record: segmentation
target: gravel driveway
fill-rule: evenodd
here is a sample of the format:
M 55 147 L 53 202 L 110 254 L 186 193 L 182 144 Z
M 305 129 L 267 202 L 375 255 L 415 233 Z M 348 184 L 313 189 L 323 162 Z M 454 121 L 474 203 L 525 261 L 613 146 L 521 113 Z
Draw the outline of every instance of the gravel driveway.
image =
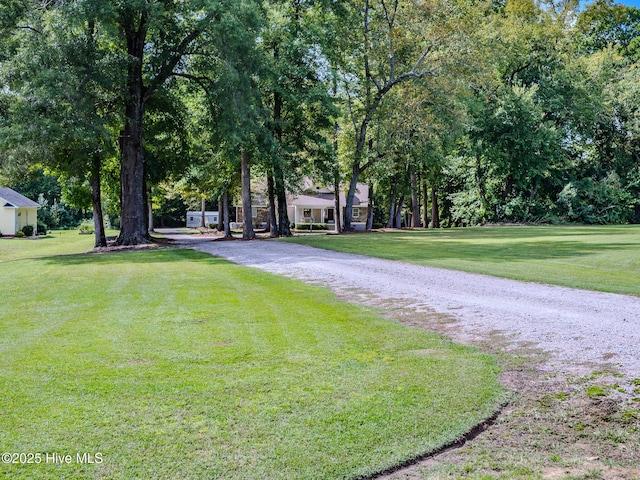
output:
M 640 297 L 604 293 L 522 282 L 481 275 L 414 265 L 362 256 L 323 250 L 301 245 L 270 240 L 244 241 L 192 241 L 175 239 L 184 245 L 237 263 L 328 287 L 343 296 L 347 295 L 355 302 L 373 304 L 396 302 L 404 308 L 408 305 L 415 311 L 445 314 L 455 319 L 456 340 L 488 338 L 497 331 L 507 336 L 516 345 L 521 342 L 530 342 L 548 353 L 547 368 L 572 374 L 585 374 L 606 365 L 632 378 L 640 377 Z

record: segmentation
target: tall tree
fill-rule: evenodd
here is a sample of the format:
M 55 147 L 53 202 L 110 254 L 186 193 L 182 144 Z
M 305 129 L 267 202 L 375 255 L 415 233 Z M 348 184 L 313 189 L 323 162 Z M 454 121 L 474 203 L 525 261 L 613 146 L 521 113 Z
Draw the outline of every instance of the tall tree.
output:
M 207 128 L 207 147 L 211 157 L 216 163 L 223 159 L 242 177 L 243 212 L 250 218 L 243 225 L 243 237 L 249 239 L 255 237 L 251 220 L 251 168 L 253 163 L 269 155 L 272 150 L 273 138 L 267 125 L 269 116 L 261 98 L 260 81 L 264 76 L 264 59 L 258 46 L 260 33 L 264 18 L 261 5 L 255 2 L 230 2 L 221 16 L 218 27 L 202 33 L 199 54 L 189 59 L 186 64 L 187 71 L 174 74 L 199 86 L 203 105 L 207 112 L 206 118 L 201 115 L 201 122 Z M 224 183 L 228 187 L 223 190 L 228 193 L 229 169 L 222 168 Z
M 113 24 L 118 28 L 120 40 L 128 58 L 124 91 L 124 125 L 120 135 L 122 204 L 121 229 L 117 244 L 125 245 L 148 242 L 145 193 L 145 170 L 143 140 L 144 117 L 148 102 L 172 75 L 181 74 L 186 66 L 186 58 L 197 50 L 197 41 L 203 32 L 210 30 L 220 18 L 225 7 L 223 2 L 203 0 L 188 2 L 175 2 L 123 0 L 114 3 L 105 1 L 98 2 L 103 9 L 103 20 Z
M 468 25 L 466 18 L 469 11 L 463 2 L 442 2 L 435 0 L 420 3 L 402 0 L 355 0 L 347 4 L 345 19 L 338 28 L 340 38 L 345 39 L 338 54 L 330 57 L 335 64 L 340 80 L 342 94 L 345 100 L 346 120 L 350 133 L 352 154 L 349 163 L 350 179 L 346 199 L 344 225 L 345 230 L 351 229 L 353 203 L 360 174 L 372 165 L 366 158 L 366 150 L 368 143 L 368 129 L 376 113 L 389 93 L 396 87 L 405 82 L 443 73 L 443 69 L 458 59 L 463 51 L 464 31 Z
M 167 82 L 172 76 L 185 73 L 187 64 L 186 59 L 195 52 L 203 33 L 213 31 L 226 11 L 232 10 L 229 6 L 239 2 L 232 0 L 199 0 L 188 2 L 166 2 L 158 0 L 119 0 L 114 2 L 106 0 L 97 0 L 90 2 L 77 0 L 68 2 L 28 2 L 22 10 L 20 2 L 16 2 L 16 10 L 31 13 L 45 9 L 67 23 L 70 30 L 74 24 L 83 23 L 109 37 L 109 46 L 112 58 L 119 58 L 123 62 L 113 63 L 95 62 L 88 78 L 92 80 L 94 76 L 112 77 L 111 90 L 118 92 L 122 101 L 120 108 L 123 115 L 123 123 L 119 137 L 121 160 L 121 230 L 117 242 L 123 245 L 135 244 L 148 241 L 146 208 L 146 176 L 144 154 L 144 121 L 149 101 L 161 90 L 167 87 Z M 39 28 L 16 23 L 16 27 L 37 33 Z
M 28 7 L 16 22 L 12 37 L 16 47 L 3 65 L 2 76 L 6 85 L 5 92 L 11 106 L 11 118 L 2 127 L 2 141 L 7 149 L 31 161 L 41 162 L 68 177 L 87 178 L 91 186 L 96 240 L 96 246 L 106 246 L 101 200 L 101 168 L 107 157 L 114 154 L 112 136 L 118 120 L 115 91 L 109 89 L 114 79 L 109 72 L 117 71 L 118 61 L 104 47 L 104 35 L 97 28 L 94 13 L 90 9 L 78 11 L 64 6 L 24 4 Z M 101 72 L 97 65 L 102 65 L 105 71 Z
M 640 8 L 615 3 L 611 0 L 597 0 L 588 4 L 578 17 L 576 24 L 576 41 L 580 48 L 589 53 L 593 53 L 611 46 L 624 55 L 636 59 L 640 58 Z
M 270 124 L 274 140 L 273 149 L 268 159 L 267 172 L 270 195 L 272 235 L 290 236 L 286 194 L 287 189 L 296 183 L 308 164 L 312 162 L 326 163 L 328 153 L 332 149 L 326 133 L 333 124 L 334 109 L 326 84 L 326 62 L 318 46 L 325 32 L 321 22 L 324 6 L 321 1 L 274 1 L 265 2 L 266 19 L 261 41 L 268 72 L 263 83 L 263 98 L 271 113 Z
M 466 224 L 485 220 L 516 221 L 536 221 L 544 217 L 549 204 L 562 188 L 561 179 L 568 160 L 567 149 L 574 138 L 585 135 L 583 125 L 588 119 L 588 93 L 585 88 L 587 76 L 573 59 L 568 33 L 576 6 L 565 2 L 565 10 L 543 9 L 531 0 L 508 0 L 504 9 L 491 16 L 483 26 L 481 39 L 487 74 L 474 86 L 474 95 L 469 97 L 467 113 L 469 120 L 468 144 L 457 151 L 459 155 L 452 166 L 452 175 L 464 180 L 455 187 L 463 191 L 452 193 L 454 217 Z

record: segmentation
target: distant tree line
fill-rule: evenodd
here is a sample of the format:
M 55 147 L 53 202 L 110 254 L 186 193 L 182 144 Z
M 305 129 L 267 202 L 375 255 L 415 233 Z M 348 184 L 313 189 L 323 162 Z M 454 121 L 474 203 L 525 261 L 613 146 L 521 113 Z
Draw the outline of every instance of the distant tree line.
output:
M 269 230 L 272 236 L 291 235 L 285 196 L 307 176 L 338 191 L 346 189 L 345 213 L 338 226 L 349 231 L 357 182 L 367 182 L 373 207 L 369 225 L 431 227 L 472 225 L 490 222 L 531 222 L 640 223 L 640 69 L 640 9 L 599 0 L 582 7 L 577 1 L 367 0 L 194 0 L 187 2 L 151 0 L 5 0 L 0 8 L 0 181 L 15 186 L 40 172 L 58 178 L 62 189 L 56 204 L 93 214 L 97 245 L 105 245 L 105 215 L 121 229 L 117 242 L 124 245 L 148 242 L 153 215 L 212 202 L 227 213 L 233 198 L 242 198 L 245 239 L 255 236 L 250 220 L 252 179 L 262 179 L 270 207 Z

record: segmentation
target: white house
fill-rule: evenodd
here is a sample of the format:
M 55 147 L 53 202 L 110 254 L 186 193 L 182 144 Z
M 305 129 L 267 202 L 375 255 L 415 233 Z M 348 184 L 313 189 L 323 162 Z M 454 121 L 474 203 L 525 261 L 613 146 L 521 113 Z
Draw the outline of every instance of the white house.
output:
M 302 193 L 288 195 L 288 215 L 290 220 L 297 225 L 305 223 L 326 223 L 328 230 L 335 230 L 335 195 L 333 189 L 312 184 L 309 179 L 305 179 Z M 352 210 L 351 226 L 356 230 L 365 230 L 369 203 L 369 190 L 366 184 L 358 182 Z M 346 194 L 341 190 L 340 197 L 341 218 L 344 218 L 344 213 L 346 202 Z
M 287 212 L 289 221 L 296 225 L 300 225 L 308 223 L 321 223 L 326 225 L 327 230 L 336 230 L 335 216 L 335 195 L 333 189 L 325 186 L 319 186 L 315 184 L 308 178 L 304 178 L 299 189 L 300 193 L 293 193 L 287 192 Z M 353 230 L 365 230 L 369 204 L 369 187 L 365 184 L 358 182 L 353 205 L 351 223 Z M 252 191 L 252 215 L 254 226 L 266 226 L 268 222 L 268 202 L 265 194 Z M 343 219 L 346 202 L 346 196 L 342 188 L 340 194 L 340 214 Z M 242 205 L 236 204 L 236 217 L 239 223 L 242 219 Z M 255 189 L 261 191 L 259 186 Z
M 202 212 L 200 211 L 188 211 L 186 215 L 186 226 L 190 228 L 197 228 L 201 226 Z M 205 226 L 208 227 L 213 224 L 213 225 L 217 225 L 219 220 L 219 215 L 218 211 L 205 211 Z
M 28 198 L 9 188 L 5 187 L 0 187 L 0 232 L 3 235 L 13 235 L 27 225 L 33 226 L 34 235 L 37 235 L 37 210 L 40 206 L 37 202 L 33 201 Z

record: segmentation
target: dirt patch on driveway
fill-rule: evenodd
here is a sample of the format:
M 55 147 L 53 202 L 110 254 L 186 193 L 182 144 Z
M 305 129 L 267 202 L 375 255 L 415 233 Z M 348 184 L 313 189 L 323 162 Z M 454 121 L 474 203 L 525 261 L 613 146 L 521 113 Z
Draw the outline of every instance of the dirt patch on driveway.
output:
M 640 380 L 626 381 L 623 375 L 604 367 L 584 376 L 569 375 L 561 371 L 548 371 L 549 355 L 531 342 L 514 342 L 514 336 L 497 330 L 474 337 L 460 331 L 457 319 L 444 315 L 412 312 L 412 308 L 389 309 L 389 305 L 380 304 L 383 315 L 407 325 L 441 333 L 454 340 L 476 345 L 496 357 L 503 370 L 501 381 L 512 393 L 509 403 L 492 423 L 470 441 L 376 478 L 388 480 L 419 480 L 453 478 L 509 479 L 589 479 L 628 480 L 640 478 Z M 620 380 L 631 386 L 622 388 Z

